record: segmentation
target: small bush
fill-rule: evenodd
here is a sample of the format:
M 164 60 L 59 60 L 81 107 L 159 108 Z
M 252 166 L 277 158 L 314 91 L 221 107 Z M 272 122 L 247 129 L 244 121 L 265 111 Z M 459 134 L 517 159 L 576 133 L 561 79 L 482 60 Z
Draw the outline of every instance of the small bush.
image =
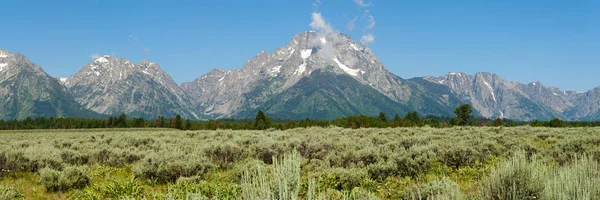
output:
M 241 195 L 241 189 L 240 185 L 232 183 L 210 182 L 204 181 L 200 181 L 185 179 L 181 179 L 177 181 L 177 183 L 169 186 L 167 197 L 174 199 L 186 199 L 190 196 L 201 196 L 206 197 L 209 199 L 238 199 Z
M 41 184 L 49 191 L 67 191 L 71 189 L 80 189 L 85 187 L 90 184 L 91 178 L 89 174 L 89 170 L 85 167 L 67 167 L 62 171 L 58 171 L 53 169 L 47 168 L 42 169 L 39 171 Z
M 405 195 L 405 199 L 417 199 L 422 200 L 426 199 L 447 200 L 452 200 L 463 199 L 462 194 L 459 189 L 458 184 L 451 180 L 447 179 L 437 180 L 431 181 L 427 183 L 421 184 L 415 187 L 411 188 L 407 194 Z
M 148 156 L 135 166 L 134 171 L 135 177 L 148 179 L 156 181 L 160 183 L 174 182 L 181 177 L 202 176 L 214 167 L 210 161 L 203 157 L 192 155 L 187 156 L 183 155 L 166 155 L 163 153 L 156 153 Z
M 139 155 L 134 152 L 128 151 L 122 150 L 124 151 L 120 151 L 108 149 L 102 149 L 96 151 L 91 154 L 91 159 L 96 163 L 102 165 L 106 165 L 116 167 L 122 166 L 126 164 L 130 164 L 135 162 L 144 156 Z
M 244 173 L 241 186 L 242 190 L 243 199 L 272 199 L 287 200 L 296 199 L 298 196 L 300 188 L 300 166 L 303 160 L 295 150 L 290 153 L 284 154 L 283 158 L 279 160 L 273 157 L 273 168 L 267 168 L 259 167 L 251 171 L 249 170 Z
M 600 199 L 600 169 L 598 163 L 586 156 L 585 156 L 580 159 L 575 160 L 573 164 L 553 170 L 553 178 L 548 179 L 545 183 L 544 199 L 571 199 L 575 200 L 582 199 Z
M 66 163 L 73 165 L 83 165 L 88 163 L 90 158 L 89 159 L 89 155 L 79 153 L 74 151 L 66 150 L 67 151 L 62 151 L 60 154 L 60 156 L 63 162 Z
M 340 168 L 335 168 L 333 169 L 327 170 L 320 175 L 319 182 L 322 188 L 327 189 L 344 190 L 349 191 L 356 187 L 360 186 L 362 181 L 368 178 L 369 176 L 366 170 L 355 168 L 350 169 Z
M 24 199 L 24 195 L 19 191 L 11 187 L 3 185 L 0 185 L 0 200 L 11 200 Z
M 548 174 L 546 168 L 533 157 L 529 163 L 524 152 L 519 152 L 496 168 L 492 170 L 479 189 L 481 198 L 484 199 L 503 199 L 510 200 L 533 199 L 539 199 L 541 196 L 544 189 L 544 182 L 545 178 Z
M 140 183 L 136 179 L 125 181 L 112 181 L 104 184 L 98 185 L 94 185 L 93 188 L 101 197 L 112 199 L 121 199 L 125 198 L 140 199 L 144 196 L 144 189 Z
M 248 157 L 247 149 L 233 144 L 228 143 L 228 144 L 219 145 L 211 147 L 204 151 L 206 156 L 207 155 L 213 162 L 221 167 L 227 167 L 237 161 L 242 160 Z

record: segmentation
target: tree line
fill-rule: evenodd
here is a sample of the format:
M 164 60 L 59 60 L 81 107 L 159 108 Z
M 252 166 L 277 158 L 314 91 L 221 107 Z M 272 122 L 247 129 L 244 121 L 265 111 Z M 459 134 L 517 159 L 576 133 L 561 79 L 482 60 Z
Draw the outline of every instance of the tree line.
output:
M 342 117 L 332 120 L 319 120 L 311 119 L 295 120 L 271 119 L 262 111 L 258 111 L 255 119 L 219 119 L 203 121 L 184 119 L 179 115 L 169 118 L 163 116 L 150 120 L 142 118 L 129 118 L 124 114 L 117 116 L 112 116 L 106 119 L 68 118 L 40 117 L 34 118 L 28 117 L 21 120 L 0 120 L 0 130 L 45 129 L 77 129 L 100 128 L 171 128 L 183 130 L 214 130 L 221 129 L 244 130 L 259 130 L 276 129 L 283 130 L 297 128 L 336 126 L 346 128 L 379 128 L 418 127 L 427 126 L 441 128 L 457 126 L 517 126 L 528 125 L 538 127 L 593 127 L 600 126 L 600 121 L 566 121 L 556 118 L 549 121 L 543 121 L 537 120 L 528 122 L 497 118 L 493 119 L 472 116 L 472 107 L 468 104 L 464 104 L 454 110 L 456 117 L 451 117 L 427 115 L 421 115 L 415 111 L 410 112 L 403 116 L 396 114 L 392 117 L 388 116 L 386 112 L 380 112 L 378 116 L 367 116 L 363 115 Z

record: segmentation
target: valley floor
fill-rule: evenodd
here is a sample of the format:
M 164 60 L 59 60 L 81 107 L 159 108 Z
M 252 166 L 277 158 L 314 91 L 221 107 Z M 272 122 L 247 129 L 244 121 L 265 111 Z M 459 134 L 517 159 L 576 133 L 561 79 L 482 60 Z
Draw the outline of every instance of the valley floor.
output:
M 300 128 L 283 131 L 236 131 L 228 130 L 206 131 L 182 131 L 170 129 L 119 129 L 0 131 L 0 199 L 211 199 L 215 197 L 219 199 L 320 199 L 544 199 L 600 199 L 600 128 L 536 128 L 526 127 L 458 127 L 442 129 L 425 127 L 419 128 L 353 129 L 331 128 Z

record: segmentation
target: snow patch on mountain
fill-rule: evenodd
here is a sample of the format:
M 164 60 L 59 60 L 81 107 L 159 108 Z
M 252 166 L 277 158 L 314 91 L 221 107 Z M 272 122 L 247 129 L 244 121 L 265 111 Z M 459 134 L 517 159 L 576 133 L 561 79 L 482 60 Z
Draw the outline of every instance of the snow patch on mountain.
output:
M 293 73 L 296 74 L 300 75 L 306 71 L 306 65 L 308 64 L 304 63 L 302 64 L 298 67 L 298 69 Z
M 357 45 L 356 45 L 352 43 L 350 43 L 350 45 L 352 48 L 353 49 L 356 51 L 360 51 Z
M 65 82 L 67 81 L 67 78 L 59 78 L 60 81 L 64 83 Z
M 6 58 L 8 55 L 2 52 L 0 52 L 0 58 Z
M 301 57 L 304 59 L 306 59 L 310 57 L 312 53 L 312 49 L 304 49 L 306 50 L 302 50 L 301 53 Z
M 483 83 L 484 81 L 484 83 L 488 88 L 489 89 L 492 96 L 494 102 L 496 102 L 496 100 L 493 88 L 492 89 L 491 85 L 484 80 Z
M 327 42 L 327 40 L 323 37 L 321 37 L 320 40 L 322 44 L 326 44 Z
M 355 76 L 359 75 L 357 74 L 362 70 L 358 69 L 352 69 L 348 67 L 339 61 L 337 57 L 333 57 L 335 58 L 333 59 L 338 65 L 342 70 L 350 75 Z
M 106 57 L 101 57 L 97 58 L 94 62 L 95 63 L 100 63 L 98 64 L 107 63 L 109 62 L 107 58 L 106 60 Z
M 8 64 L 6 63 L 0 63 L 0 71 L 3 71 L 4 67 L 8 66 Z
M 280 65 L 281 66 L 277 66 L 270 69 L 270 72 L 273 73 L 280 73 L 280 70 L 282 66 Z

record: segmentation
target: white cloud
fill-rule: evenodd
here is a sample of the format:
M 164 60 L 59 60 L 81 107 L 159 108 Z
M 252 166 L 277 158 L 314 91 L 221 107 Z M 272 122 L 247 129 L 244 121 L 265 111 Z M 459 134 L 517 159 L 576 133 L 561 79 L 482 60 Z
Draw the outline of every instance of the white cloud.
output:
M 367 45 L 375 41 L 375 36 L 373 34 L 369 33 L 370 34 L 363 35 L 361 39 L 362 40 L 360 40 L 363 45 Z
M 314 9 L 317 10 L 318 9 L 320 4 L 322 4 L 321 0 L 316 0 L 316 1 L 312 3 L 314 4 L 312 4 Z
M 146 47 L 140 42 L 138 38 L 131 34 L 130 33 L 128 37 L 134 41 L 139 45 L 143 52 L 147 52 L 151 50 L 150 49 Z
M 133 36 L 131 33 L 128 37 L 133 40 L 137 42 L 139 42 L 138 38 L 134 36 Z
M 355 27 L 355 23 L 358 18 L 359 17 L 356 17 L 354 18 L 348 23 L 347 28 L 348 31 L 352 31 Z
M 312 21 L 310 25 L 312 29 L 320 32 L 327 33 L 325 34 L 334 32 L 332 27 L 324 20 L 321 14 L 322 13 L 314 12 L 312 14 Z
M 365 3 L 364 0 L 354 0 L 354 2 L 358 5 L 363 7 L 367 7 L 371 5 L 371 3 Z
M 368 20 L 367 20 L 369 24 L 368 24 L 367 28 L 369 29 L 373 29 L 375 27 L 376 23 L 373 16 L 371 15 L 369 15 Z

